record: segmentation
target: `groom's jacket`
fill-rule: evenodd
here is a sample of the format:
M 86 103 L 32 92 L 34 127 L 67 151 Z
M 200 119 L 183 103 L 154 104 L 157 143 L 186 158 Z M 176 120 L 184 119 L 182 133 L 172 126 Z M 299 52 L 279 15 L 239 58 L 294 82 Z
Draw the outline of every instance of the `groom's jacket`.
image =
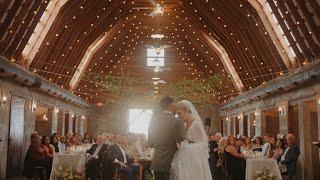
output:
M 148 136 L 148 140 L 149 146 L 155 148 L 155 152 L 151 166 L 151 169 L 155 171 L 165 172 L 169 172 L 171 165 L 171 161 L 174 155 L 177 150 L 177 146 L 176 143 L 183 141 L 185 138 L 185 130 L 183 121 L 174 117 L 172 113 L 165 111 L 154 114 L 149 126 Z

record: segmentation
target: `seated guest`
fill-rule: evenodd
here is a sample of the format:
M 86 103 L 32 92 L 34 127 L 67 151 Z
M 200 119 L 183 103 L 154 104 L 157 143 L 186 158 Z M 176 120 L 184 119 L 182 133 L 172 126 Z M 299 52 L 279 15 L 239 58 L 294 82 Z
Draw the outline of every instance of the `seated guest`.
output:
M 46 153 L 45 154 L 46 158 L 51 159 L 53 159 L 53 157 L 55 153 L 55 147 L 54 149 L 53 145 L 50 144 L 50 138 L 47 136 L 43 136 L 41 140 L 41 148 L 43 148 L 44 149 Z
M 87 131 L 85 134 L 84 132 L 84 136 L 82 140 L 82 143 L 87 144 L 91 144 L 93 142 L 91 136 Z
M 92 145 L 90 149 L 88 151 L 87 149 L 88 156 L 90 160 L 87 162 L 86 167 L 86 176 L 93 180 L 98 178 L 99 173 L 102 162 L 104 152 L 108 149 L 108 147 L 105 143 L 104 145 L 104 139 L 102 136 L 98 136 L 97 139 L 97 143 Z
M 236 148 L 239 153 L 241 153 L 242 147 L 244 143 L 243 139 L 239 138 L 237 139 L 236 140 Z
M 35 167 L 38 166 L 44 167 L 46 171 L 46 178 L 49 179 L 51 171 L 52 160 L 46 157 L 47 155 L 47 149 L 43 148 L 39 142 L 39 138 L 38 134 L 35 133 L 31 135 L 31 143 L 28 150 L 26 159 L 28 160 L 28 163 L 25 162 L 25 166 L 27 165 L 24 170 L 24 175 L 27 175 L 32 177 L 34 170 Z
M 262 145 L 263 142 L 261 137 L 256 137 L 255 140 L 255 144 L 253 146 L 253 150 L 252 148 L 253 152 L 262 152 L 262 148 L 263 144 Z
M 272 158 L 278 160 L 276 161 L 280 161 L 280 158 L 284 152 L 285 148 L 285 142 L 281 139 L 279 139 L 276 144 L 276 147 L 274 151 L 273 149 Z
M 227 140 L 227 143 L 225 149 L 226 167 L 226 168 L 228 175 L 228 179 L 233 180 L 244 180 L 245 178 L 245 161 L 242 154 L 237 151 L 236 146 L 236 140 L 233 136 L 229 136 Z
M 242 147 L 242 151 L 251 151 L 253 147 L 251 142 L 251 138 L 249 137 L 245 138 L 245 139 L 244 143 Z
M 108 168 L 107 179 L 111 179 L 115 172 L 116 166 L 118 166 L 118 172 L 123 173 L 126 175 L 129 180 L 133 180 L 135 173 L 136 175 L 139 171 L 139 166 L 131 164 L 133 163 L 133 159 L 129 158 L 129 157 L 122 146 L 121 146 L 119 142 L 123 141 L 121 137 L 117 137 L 114 141 L 115 141 L 115 143 L 109 147 L 106 157 L 107 157 L 108 166 L 109 168 Z
M 268 158 L 272 158 L 273 156 L 273 152 L 276 148 L 276 144 L 277 140 L 276 137 L 270 136 L 270 147 L 268 151 L 267 156 Z
M 298 146 L 295 142 L 295 136 L 292 134 L 288 134 L 287 137 L 287 142 L 288 146 L 281 157 L 281 159 L 280 163 L 285 165 L 286 166 L 286 170 L 283 174 L 283 175 L 288 176 L 289 180 L 295 179 L 294 178 L 296 174 L 296 166 L 298 158 L 300 154 L 300 151 Z
M 54 148 L 56 153 L 60 152 L 58 139 L 58 135 L 55 133 L 51 135 L 50 139 L 50 143 Z
M 65 137 L 63 136 L 57 136 L 58 142 L 59 151 L 61 152 L 65 152 L 67 150 L 67 146 L 65 141 Z
M 270 142 L 270 136 L 269 135 L 265 135 L 264 138 L 264 142 L 265 142 L 262 147 L 262 155 L 266 157 L 270 156 L 269 155 L 268 153 L 269 153 L 271 147 Z

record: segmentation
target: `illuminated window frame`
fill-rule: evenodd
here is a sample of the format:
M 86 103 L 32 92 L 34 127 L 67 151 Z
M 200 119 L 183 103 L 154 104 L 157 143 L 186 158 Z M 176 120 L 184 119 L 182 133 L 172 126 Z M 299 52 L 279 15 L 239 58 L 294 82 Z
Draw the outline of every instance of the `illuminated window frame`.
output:
M 165 56 L 164 49 L 162 48 L 158 49 L 152 48 L 148 48 L 147 51 L 147 66 L 150 67 L 162 67 L 166 64 L 164 64 Z M 159 51 L 158 53 L 156 52 Z

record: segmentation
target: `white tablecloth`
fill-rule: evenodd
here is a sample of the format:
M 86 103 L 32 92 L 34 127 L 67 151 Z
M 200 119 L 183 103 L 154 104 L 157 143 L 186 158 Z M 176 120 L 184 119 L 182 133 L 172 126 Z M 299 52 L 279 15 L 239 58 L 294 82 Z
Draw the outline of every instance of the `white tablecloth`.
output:
M 282 180 L 282 179 L 279 168 L 277 164 L 277 161 L 273 159 L 247 159 L 246 164 L 246 180 L 256 180 L 255 176 L 256 178 L 257 171 L 262 171 L 263 169 L 267 169 L 273 174 L 277 177 L 276 180 Z
M 60 166 L 63 167 L 71 167 L 78 172 L 82 172 L 84 169 L 84 167 L 86 162 L 86 158 L 85 154 L 55 154 L 54 158 L 53 158 L 51 175 L 50 176 L 50 180 L 54 180 L 54 174 L 55 170 L 59 168 Z

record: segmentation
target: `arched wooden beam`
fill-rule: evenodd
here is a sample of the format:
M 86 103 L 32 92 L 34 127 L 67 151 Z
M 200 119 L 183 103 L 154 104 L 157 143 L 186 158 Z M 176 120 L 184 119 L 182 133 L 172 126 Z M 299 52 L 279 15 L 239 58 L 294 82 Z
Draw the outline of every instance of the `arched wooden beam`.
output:
M 276 48 L 284 63 L 289 70 L 291 70 L 296 66 L 296 62 L 295 60 L 296 56 L 294 52 L 290 47 L 290 45 L 288 41 L 283 37 L 283 34 L 281 28 L 278 24 L 276 19 L 272 14 L 270 7 L 268 7 L 268 2 L 264 0 L 248 0 L 248 2 L 252 5 L 259 15 L 263 24 L 266 29 Z
M 68 1 L 66 0 L 53 0 L 51 1 L 50 1 L 46 9 L 41 18 L 34 31 L 34 32 L 30 38 L 22 53 L 22 59 L 23 57 L 22 63 L 25 68 L 29 68 L 33 60 L 41 45 L 53 23 L 63 5 Z

